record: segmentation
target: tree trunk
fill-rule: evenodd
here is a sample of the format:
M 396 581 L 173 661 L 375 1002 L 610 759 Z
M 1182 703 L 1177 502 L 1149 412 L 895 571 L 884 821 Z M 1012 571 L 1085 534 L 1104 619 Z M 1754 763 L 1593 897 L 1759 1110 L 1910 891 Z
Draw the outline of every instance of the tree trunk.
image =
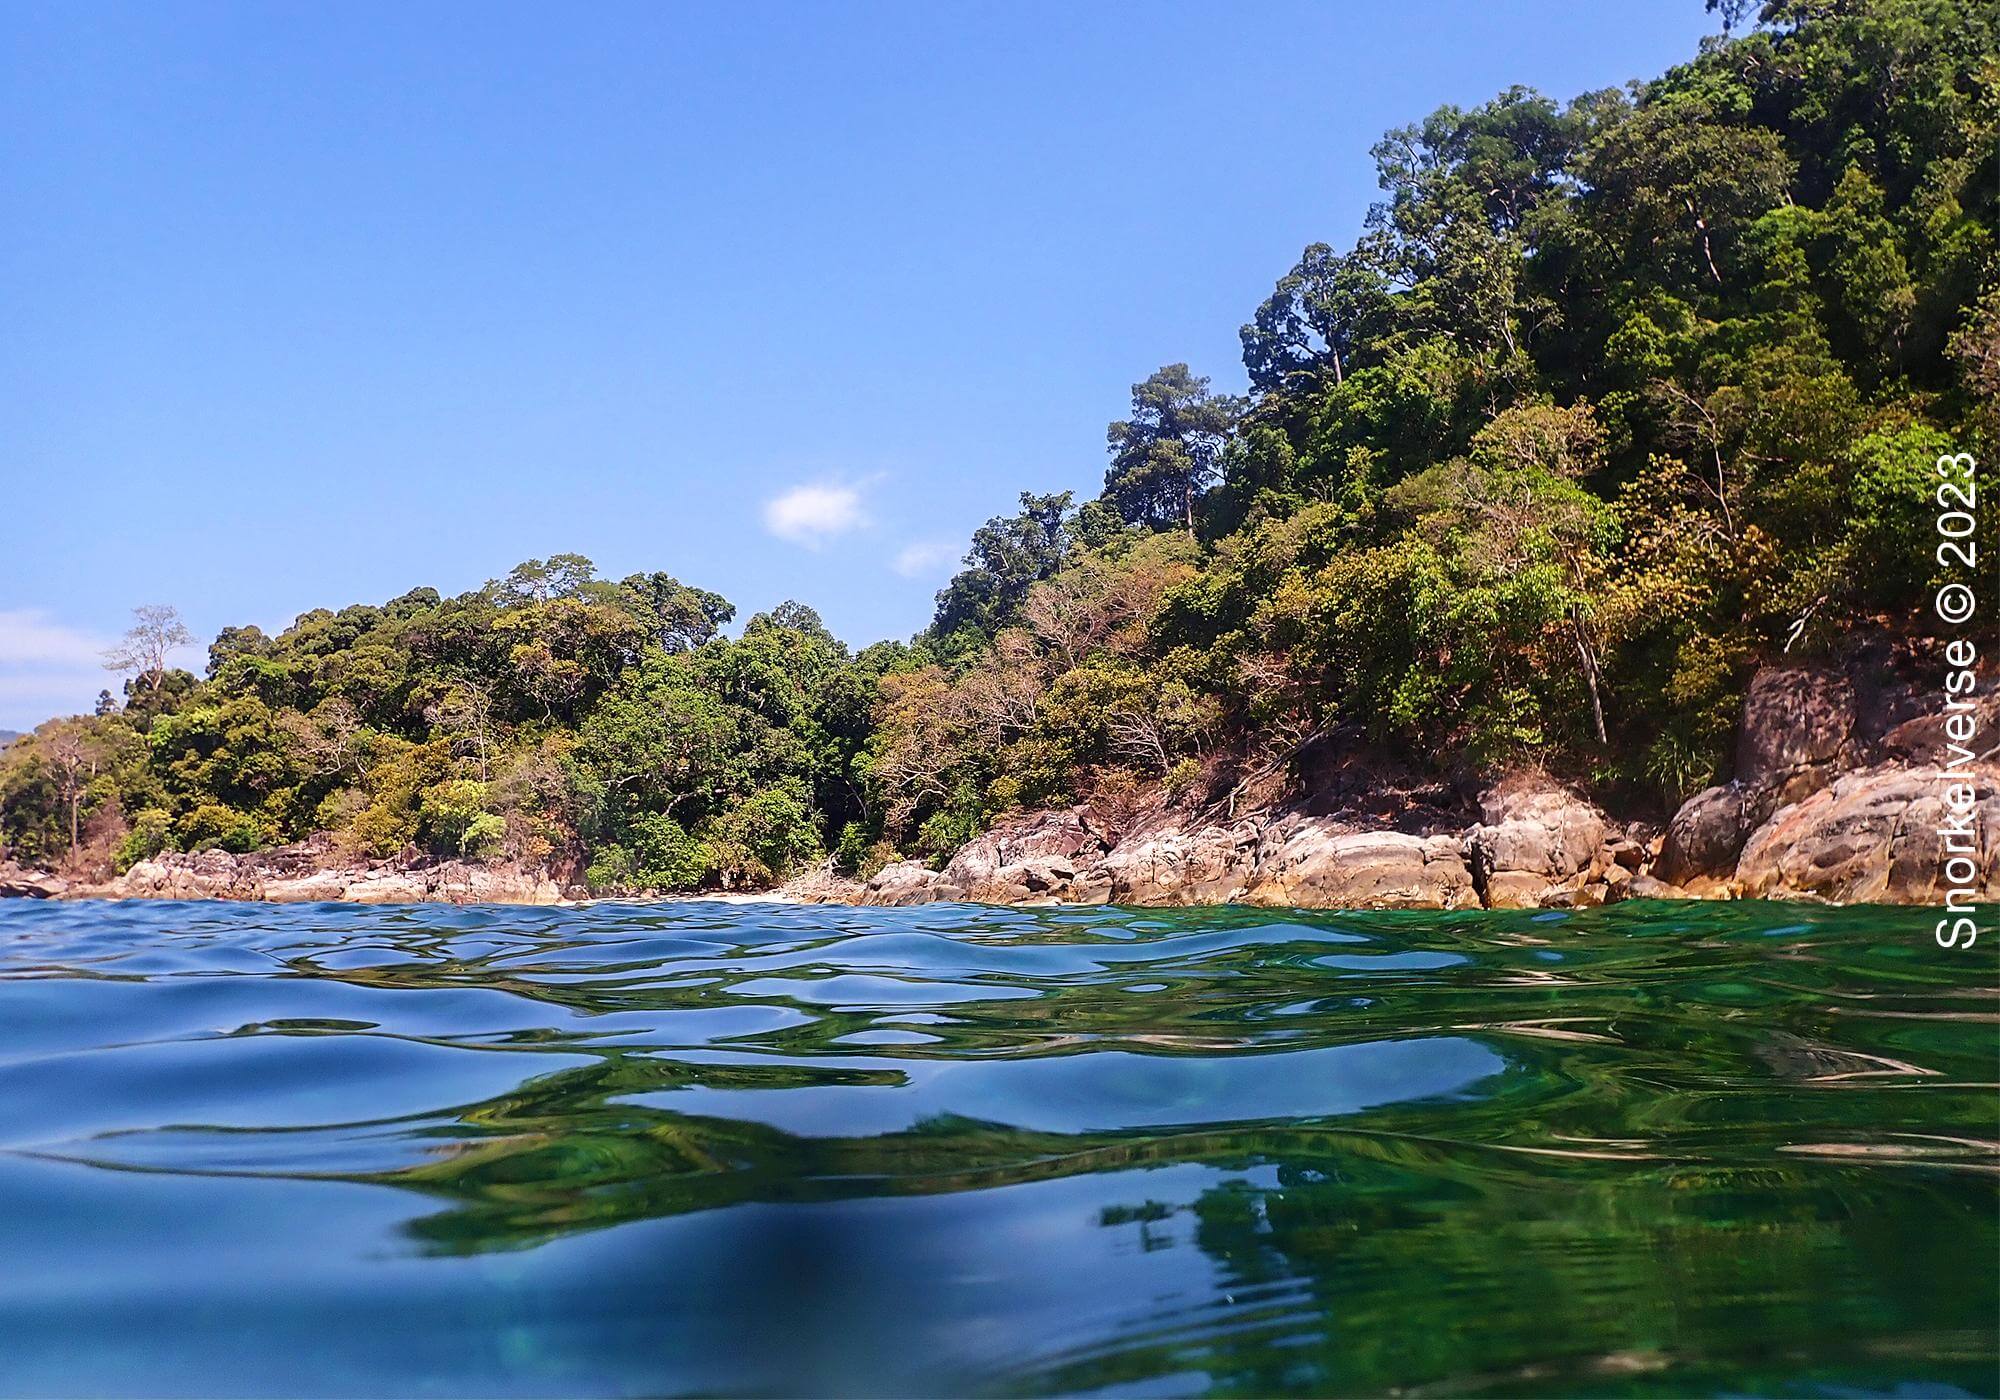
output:
M 1588 641 L 1581 615 L 1572 611 L 1573 634 L 1578 648 L 1591 701 L 1596 737 L 1601 745 L 1608 745 L 1608 734 L 1600 692 L 1598 663 Z

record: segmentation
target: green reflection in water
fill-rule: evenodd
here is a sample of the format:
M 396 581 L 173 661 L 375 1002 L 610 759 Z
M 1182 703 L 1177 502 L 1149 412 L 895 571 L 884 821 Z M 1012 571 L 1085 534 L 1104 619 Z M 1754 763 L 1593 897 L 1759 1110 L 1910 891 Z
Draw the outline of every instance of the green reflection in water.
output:
M 1673 1393 L 1994 1392 L 1998 1386 L 1995 961 L 1936 951 L 1922 911 L 1635 905 L 1571 916 L 1200 911 L 838 910 L 702 905 L 557 911 L 73 905 L 0 910 L 0 1141 L 45 1209 L 0 1226 L 8 1257 L 75 1277 L 66 1293 L 0 1284 L 0 1325 L 19 1341 L 10 1389 L 372 1393 L 936 1391 Z M 159 1229 L 65 1254 L 64 1211 L 146 1218 L 168 1201 L 229 1216 L 227 1277 L 188 1240 Z M 436 1324 L 400 1350 L 367 1346 L 366 1328 L 387 1311 Z M 328 1239 L 302 1258 L 298 1223 L 309 1211 Z

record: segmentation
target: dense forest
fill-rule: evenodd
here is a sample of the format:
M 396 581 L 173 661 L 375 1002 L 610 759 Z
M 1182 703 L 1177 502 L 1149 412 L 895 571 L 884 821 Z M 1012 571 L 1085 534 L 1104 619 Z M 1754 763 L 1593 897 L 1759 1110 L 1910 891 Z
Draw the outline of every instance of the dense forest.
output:
M 456 854 L 555 865 L 598 890 L 757 886 L 824 858 L 864 871 L 900 854 L 937 859 L 1007 810 L 1138 791 L 1218 791 L 1250 772 L 1278 773 L 1324 735 L 1354 734 L 1419 769 L 1455 777 L 1531 761 L 1632 803 L 1665 805 L 1725 774 L 1740 690 L 1761 657 L 1821 652 L 1860 621 L 1914 616 L 1932 576 L 1934 459 L 2000 445 L 2000 8 L 1974 0 L 1773 0 L 1752 17 L 1740 0 L 1716 0 L 1726 32 L 1657 81 L 1558 102 L 1521 87 L 1388 133 L 1372 151 L 1383 193 L 1351 247 L 1308 246 L 1242 328 L 1246 398 L 1172 363 L 1134 387 L 1128 416 L 1110 425 L 1102 495 L 1031 495 L 978 530 L 922 635 L 852 653 L 798 603 L 735 623 L 728 601 L 659 572 L 610 581 L 576 555 L 526 563 L 476 592 L 309 612 L 279 635 L 225 628 L 199 677 L 166 663 L 186 632 L 169 608 L 144 608 L 123 652 L 124 692 L 0 749 L 0 847 L 23 862 L 110 870 L 165 849 L 253 849 L 327 830 L 358 855 Z

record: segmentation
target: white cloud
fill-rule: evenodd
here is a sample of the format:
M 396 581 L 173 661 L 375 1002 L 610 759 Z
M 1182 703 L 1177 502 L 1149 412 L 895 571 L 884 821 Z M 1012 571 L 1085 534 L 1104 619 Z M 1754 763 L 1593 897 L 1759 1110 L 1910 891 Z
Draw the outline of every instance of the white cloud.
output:
M 949 542 L 930 540 L 919 540 L 906 545 L 892 561 L 892 568 L 900 575 L 910 578 L 941 573 L 949 565 L 955 562 L 961 552 L 959 546 Z
M 794 487 L 767 502 L 762 512 L 766 529 L 774 536 L 815 549 L 824 541 L 859 528 L 867 523 L 858 486 L 823 482 Z
M 117 639 L 90 632 L 54 620 L 44 609 L 0 609 L 0 729 L 29 729 L 52 716 L 90 711 L 100 690 L 121 691 L 123 677 L 104 668 L 104 653 Z M 171 662 L 200 672 L 203 649 L 197 646 L 176 650 Z
M 110 641 L 55 622 L 41 609 L 0 610 L 0 667 L 42 666 L 94 667 L 100 664 Z

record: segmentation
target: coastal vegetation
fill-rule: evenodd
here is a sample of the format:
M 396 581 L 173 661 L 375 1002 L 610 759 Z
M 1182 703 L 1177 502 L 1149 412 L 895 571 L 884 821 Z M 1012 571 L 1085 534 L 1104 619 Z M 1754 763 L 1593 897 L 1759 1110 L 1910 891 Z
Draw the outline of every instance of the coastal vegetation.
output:
M 1168 364 L 1134 386 L 1128 413 L 1109 427 L 1102 494 L 1030 494 L 979 529 L 923 634 L 852 652 L 802 603 L 743 621 L 725 599 L 659 571 L 611 581 L 576 554 L 535 560 L 456 598 L 421 587 L 385 603 L 309 612 L 278 635 L 229 626 L 211 643 L 201 675 L 169 664 L 187 631 L 169 607 L 141 608 L 96 714 L 56 719 L 0 749 L 0 851 L 30 864 L 120 868 L 166 849 L 258 849 L 326 831 L 361 856 L 459 855 L 562 867 L 596 891 L 761 886 L 828 856 L 848 871 L 946 854 L 1007 810 L 1153 790 L 1223 792 L 1339 733 L 1444 776 L 1531 762 L 1632 802 L 1666 806 L 1728 773 L 1732 725 L 1748 675 L 1776 651 L 1809 656 L 1867 619 L 1912 615 L 1935 574 L 1930 497 L 1938 455 L 2000 446 L 2000 11 L 1975 0 L 1773 0 L 1756 14 L 1722 0 L 1726 34 L 1654 82 L 1557 101 L 1521 87 L 1388 133 L 1372 151 L 1383 194 L 1352 244 L 1308 246 L 1241 329 L 1248 395 L 1223 394 L 1186 363 Z

